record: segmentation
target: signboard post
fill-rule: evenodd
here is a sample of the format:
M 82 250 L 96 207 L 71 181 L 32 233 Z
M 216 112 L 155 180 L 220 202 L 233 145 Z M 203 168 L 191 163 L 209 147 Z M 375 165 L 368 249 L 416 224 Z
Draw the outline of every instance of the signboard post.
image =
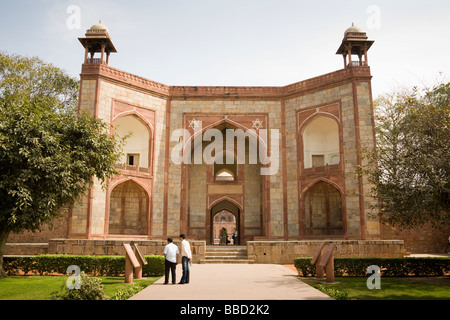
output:
M 321 259 L 319 264 L 321 267 L 325 267 L 326 276 L 326 280 L 328 284 L 334 282 L 334 251 L 336 247 L 336 244 L 330 244 L 327 248 L 324 254 Z
M 140 266 L 139 262 L 134 253 L 130 245 L 131 244 L 123 244 L 124 247 L 126 252 L 125 273 L 125 283 L 133 283 L 133 276 L 134 268 L 139 268 Z
M 139 267 L 136 267 L 134 273 L 135 279 L 145 279 L 142 277 L 143 267 L 145 265 L 147 265 L 147 261 L 146 260 L 140 251 L 138 245 L 136 244 L 134 244 L 135 252 L 135 254 L 140 265 Z
M 322 251 L 325 245 L 325 242 L 318 247 L 318 248 L 311 262 L 311 265 L 316 265 L 316 277 L 319 278 L 323 278 L 324 276 L 323 267 L 319 265 L 322 255 Z

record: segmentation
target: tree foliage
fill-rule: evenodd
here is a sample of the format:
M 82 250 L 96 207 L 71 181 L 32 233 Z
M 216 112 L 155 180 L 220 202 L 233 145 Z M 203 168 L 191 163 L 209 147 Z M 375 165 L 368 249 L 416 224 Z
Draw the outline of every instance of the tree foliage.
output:
M 5 105 L 9 102 L 37 104 L 44 106 L 49 110 L 67 110 L 71 108 L 75 108 L 78 100 L 78 92 L 79 84 L 78 80 L 70 77 L 62 70 L 50 64 L 47 64 L 37 57 L 33 57 L 29 58 L 18 55 L 10 55 L 0 52 L 0 99 Z
M 410 92 L 403 92 L 387 95 L 375 101 L 376 132 L 377 136 L 377 148 L 373 151 L 366 154 L 369 160 L 369 165 L 364 168 L 374 186 L 372 190 L 372 196 L 378 199 L 378 204 L 382 221 L 402 229 L 417 227 L 429 222 L 435 226 L 450 222 L 450 123 L 450 83 L 437 85 L 433 90 L 425 90 L 422 94 L 416 87 Z
M 0 264 L 7 237 L 10 232 L 37 231 L 45 224 L 51 224 L 52 220 L 59 215 L 62 208 L 72 205 L 80 196 L 84 194 L 92 183 L 94 176 L 104 183 L 116 173 L 115 166 L 121 156 L 121 140 L 116 136 L 110 134 L 109 125 L 85 112 L 77 113 L 78 81 L 70 77 L 63 71 L 38 59 L 0 53 Z

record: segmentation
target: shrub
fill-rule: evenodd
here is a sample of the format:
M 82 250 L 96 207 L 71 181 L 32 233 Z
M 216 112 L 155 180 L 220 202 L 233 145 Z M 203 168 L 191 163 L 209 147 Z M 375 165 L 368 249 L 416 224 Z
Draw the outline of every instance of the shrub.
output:
M 349 299 L 348 293 L 345 291 L 341 291 L 337 289 L 329 288 L 321 284 L 317 286 L 317 289 L 333 298 L 337 300 L 354 300 L 350 298 Z
M 126 300 L 133 296 L 145 288 L 147 286 L 140 284 L 134 283 L 125 289 L 118 290 L 114 295 L 109 298 L 109 300 Z
M 51 293 L 51 299 L 54 300 L 104 300 L 109 299 L 104 292 L 103 285 L 101 284 L 102 280 L 99 278 L 89 277 L 83 272 L 81 272 L 80 277 L 80 289 L 70 289 L 65 281 L 61 287 L 60 291 L 56 291 Z
M 375 265 L 380 267 L 382 276 L 393 277 L 418 276 L 422 277 L 431 276 L 442 276 L 450 271 L 450 258 L 433 258 L 419 258 L 408 257 L 404 258 L 334 258 L 335 276 L 346 276 L 363 277 L 367 276 L 366 270 L 371 265 Z M 297 269 L 300 276 L 306 277 L 315 276 L 315 265 L 311 265 L 312 258 L 296 258 L 293 263 Z
M 143 276 L 159 276 L 164 275 L 165 271 L 165 260 L 164 256 L 158 256 L 154 255 L 156 256 L 144 256 L 148 264 L 143 266 Z
M 42 275 L 55 273 L 60 274 L 66 274 L 67 268 L 72 265 L 76 265 L 84 272 L 89 275 L 98 276 L 123 276 L 125 272 L 125 256 L 84 256 L 62 255 L 41 255 L 30 257 L 4 257 L 4 263 L 3 267 L 5 272 L 10 275 L 17 274 L 20 270 L 26 274 L 31 273 Z M 164 274 L 164 256 L 148 255 L 144 257 L 148 264 L 143 267 L 143 276 L 158 276 Z

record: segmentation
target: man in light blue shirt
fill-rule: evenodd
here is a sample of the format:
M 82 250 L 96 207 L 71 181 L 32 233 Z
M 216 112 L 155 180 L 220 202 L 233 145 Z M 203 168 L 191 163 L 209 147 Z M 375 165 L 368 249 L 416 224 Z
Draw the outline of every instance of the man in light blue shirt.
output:
M 169 271 L 171 271 L 172 277 L 172 284 L 176 284 L 176 273 L 177 255 L 179 254 L 179 250 L 177 246 L 174 243 L 173 245 L 173 241 L 172 237 L 167 239 L 168 243 L 164 248 L 165 264 L 165 280 L 164 284 L 168 284 L 169 278 Z

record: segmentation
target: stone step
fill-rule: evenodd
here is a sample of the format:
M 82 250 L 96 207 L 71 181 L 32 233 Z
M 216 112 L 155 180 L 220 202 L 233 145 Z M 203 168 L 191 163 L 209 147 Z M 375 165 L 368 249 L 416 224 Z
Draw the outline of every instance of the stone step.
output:
M 246 255 L 207 255 L 206 254 L 205 259 L 211 259 L 209 260 L 218 259 L 248 259 L 248 256 Z
M 226 247 L 208 248 L 207 246 L 206 251 L 247 251 L 247 249 L 246 247 L 236 248 L 230 247 Z
M 247 247 L 245 246 L 236 246 L 232 245 L 222 246 L 219 245 L 215 246 L 209 246 L 209 245 L 205 247 L 207 248 L 205 249 L 210 250 L 247 250 Z
M 245 264 L 250 264 L 254 263 L 254 261 L 250 259 L 202 259 L 198 262 L 201 264 Z
M 247 256 L 247 252 L 245 251 L 216 251 L 210 252 L 212 251 L 208 251 L 207 250 L 206 255 L 216 256 L 221 255 L 234 255 L 243 256 Z
M 205 255 L 208 256 L 247 256 L 247 251 L 206 251 Z
M 243 253 L 229 252 L 215 252 L 211 253 L 209 252 L 205 254 L 205 257 L 212 257 L 225 256 L 229 256 L 234 257 L 232 256 L 241 257 L 246 257 L 248 256 L 247 253 Z
M 254 260 L 248 259 L 247 248 L 244 246 L 207 246 L 205 254 L 205 258 L 198 263 L 227 263 L 231 264 L 234 263 L 241 263 L 243 264 L 254 263 Z

